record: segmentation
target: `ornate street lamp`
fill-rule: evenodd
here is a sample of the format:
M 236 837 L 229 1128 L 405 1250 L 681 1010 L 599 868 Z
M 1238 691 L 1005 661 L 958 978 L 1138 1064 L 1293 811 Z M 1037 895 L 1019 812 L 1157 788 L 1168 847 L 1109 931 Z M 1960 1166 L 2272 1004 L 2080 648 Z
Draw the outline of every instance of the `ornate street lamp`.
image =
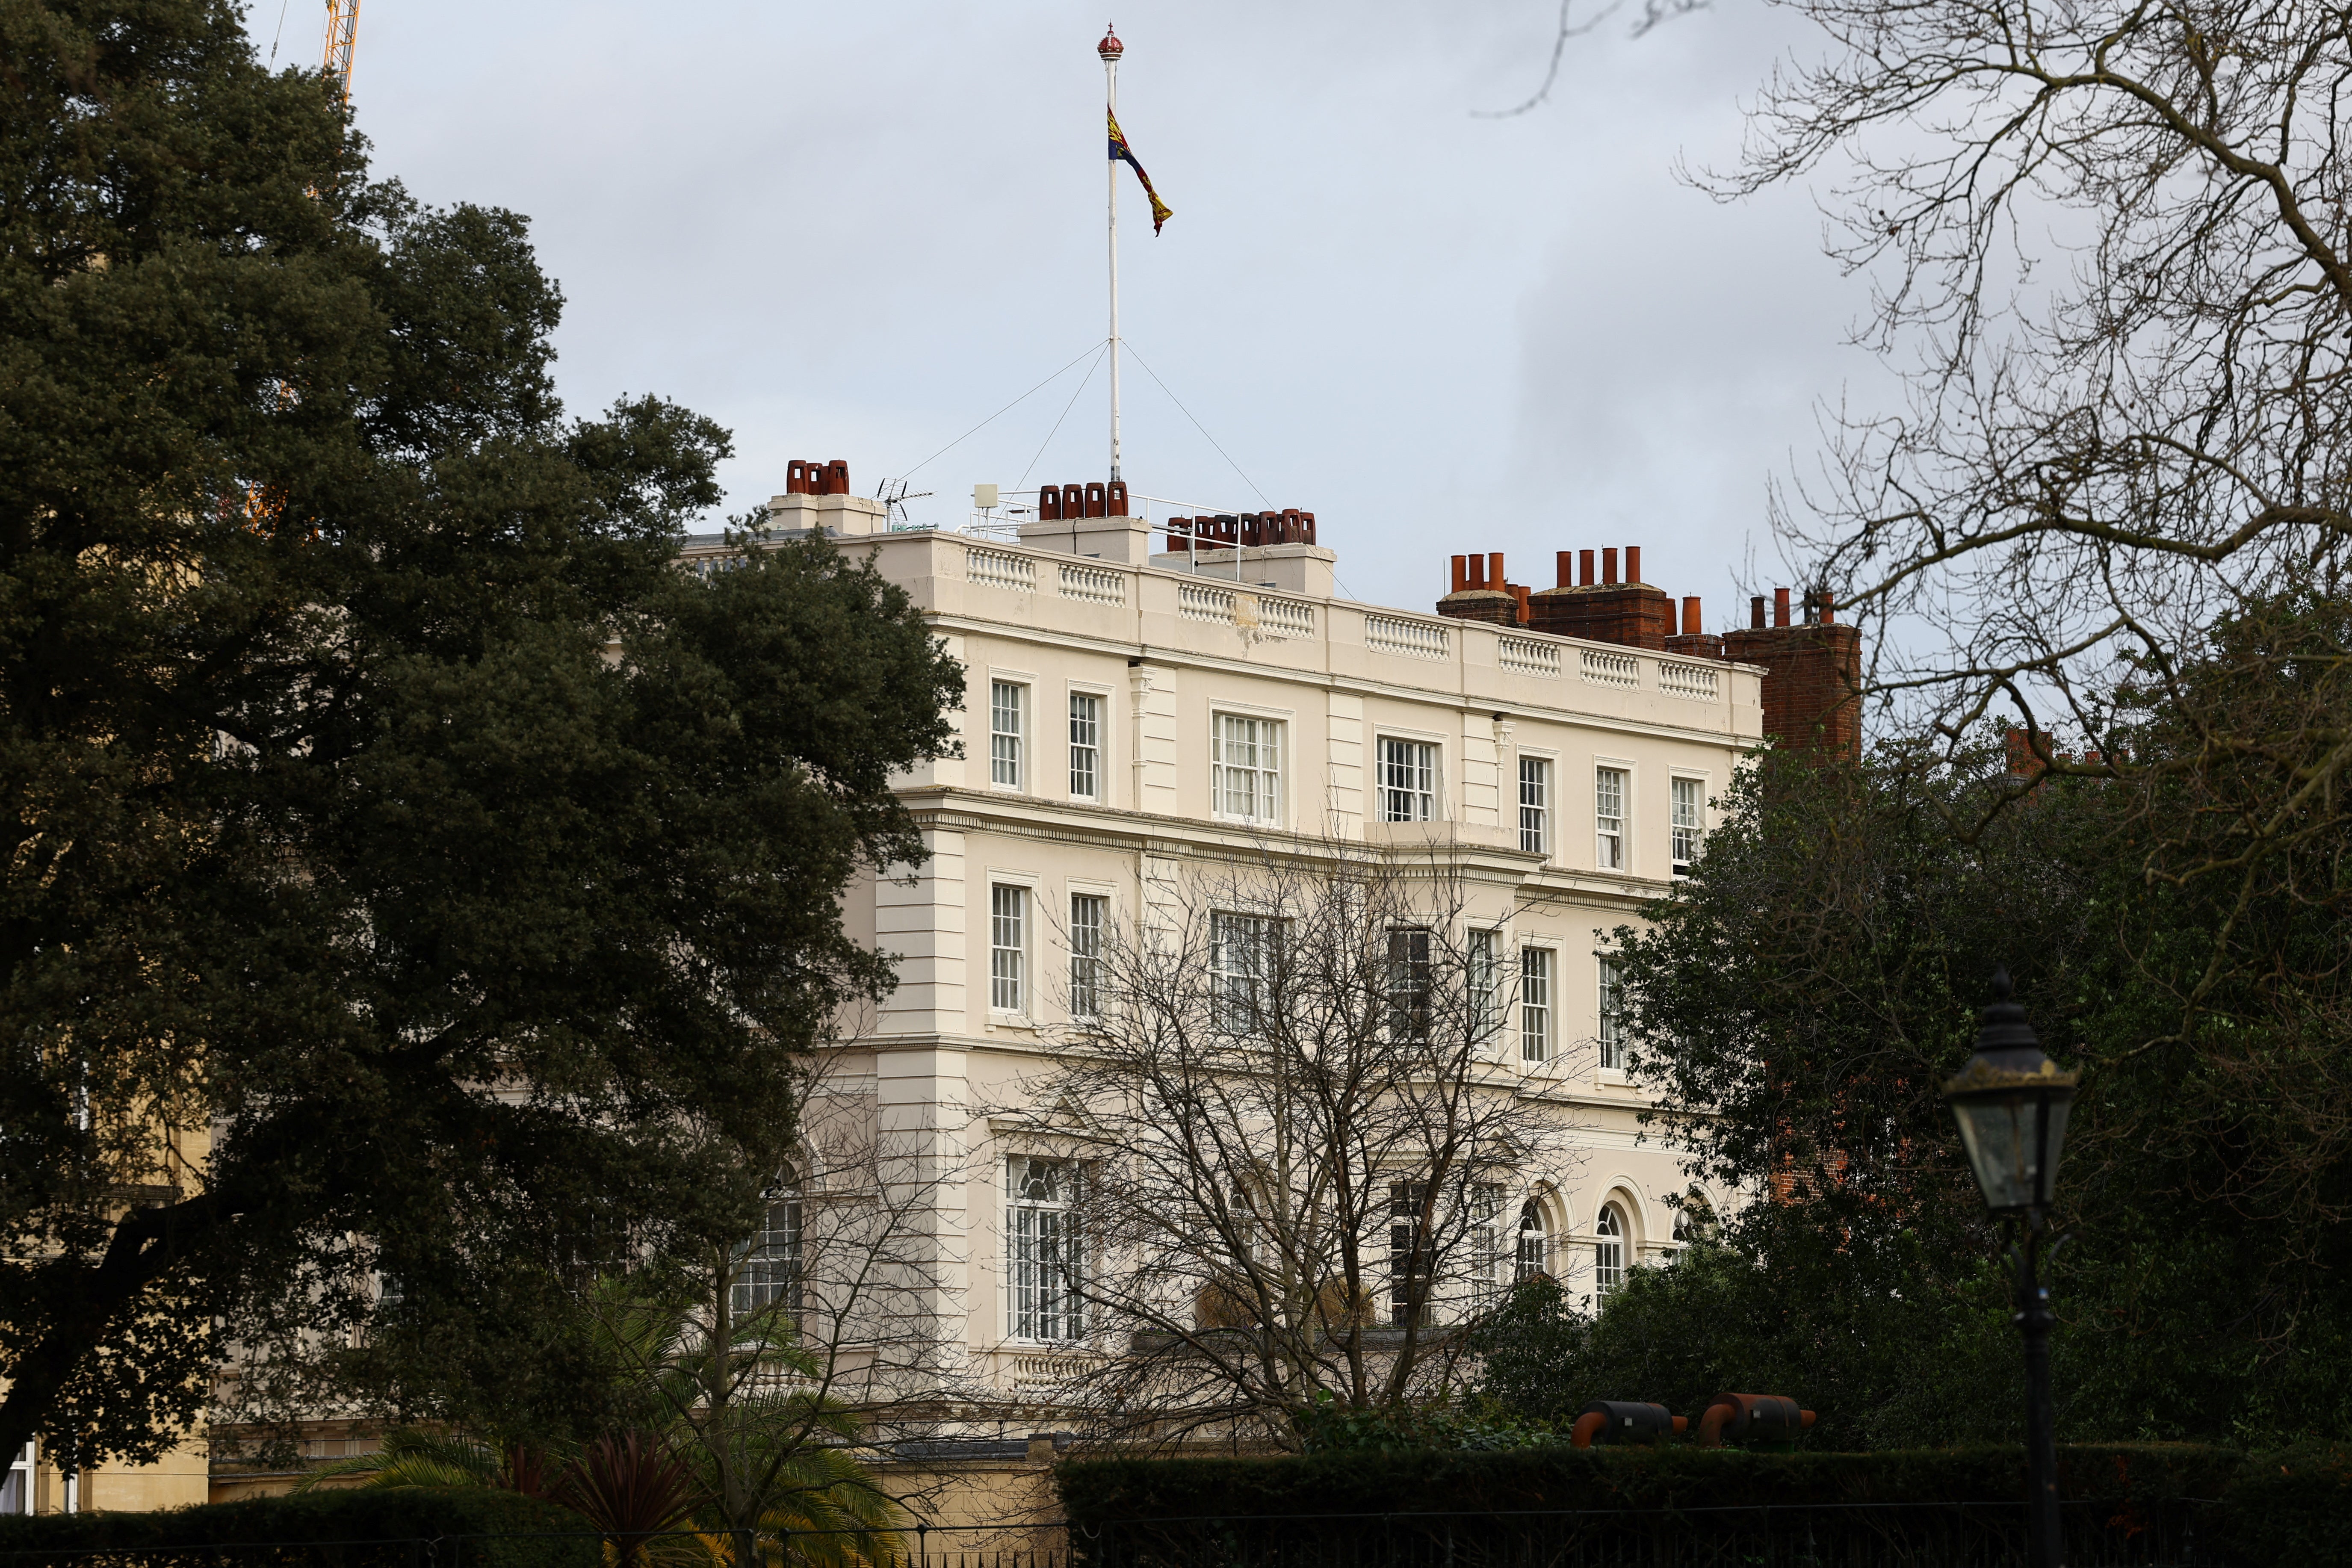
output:
M 1944 1089 L 1987 1206 L 1996 1215 L 2021 1220 L 2015 1318 L 2024 1340 L 2028 1385 L 2027 1434 L 2031 1479 L 2031 1560 L 2036 1568 L 2061 1568 L 2063 1542 L 2056 1480 L 2049 1342 L 2054 1318 L 2036 1268 L 2078 1075 L 2062 1069 L 2042 1053 L 2022 1006 L 2011 1000 L 2011 984 L 2004 965 L 1992 977 L 1992 1001 L 1983 1009 L 1976 1053 Z

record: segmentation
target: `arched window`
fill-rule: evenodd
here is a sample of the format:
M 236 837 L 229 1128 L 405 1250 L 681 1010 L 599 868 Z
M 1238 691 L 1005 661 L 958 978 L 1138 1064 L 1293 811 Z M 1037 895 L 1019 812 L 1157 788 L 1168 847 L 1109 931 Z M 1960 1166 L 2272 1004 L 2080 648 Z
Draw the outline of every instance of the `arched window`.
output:
M 1715 1231 L 1715 1216 L 1712 1205 L 1700 1188 L 1693 1184 L 1675 1206 L 1672 1237 L 1678 1247 L 1713 1237 Z
M 1598 1294 L 1606 1295 L 1622 1284 L 1624 1276 L 1626 1225 L 1621 1210 L 1615 1204 L 1602 1206 L 1596 1222 L 1595 1267 L 1595 1288 Z
M 1515 1282 L 1524 1282 L 1546 1274 L 1549 1267 L 1549 1236 L 1541 1207 L 1537 1202 L 1529 1201 L 1523 1205 L 1517 1227 L 1514 1275 Z

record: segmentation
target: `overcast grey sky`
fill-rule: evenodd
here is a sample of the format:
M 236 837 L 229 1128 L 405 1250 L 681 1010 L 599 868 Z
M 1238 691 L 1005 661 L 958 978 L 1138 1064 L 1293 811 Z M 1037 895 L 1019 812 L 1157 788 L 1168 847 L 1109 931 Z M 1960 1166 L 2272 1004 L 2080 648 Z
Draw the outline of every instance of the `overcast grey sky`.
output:
M 1550 0 L 1150 3 L 1119 7 L 1121 125 L 1176 215 L 1155 240 L 1139 189 L 1121 191 L 1126 476 L 1136 492 L 1236 511 L 1266 504 L 1312 509 L 1353 597 L 1423 607 L 1443 592 L 1449 553 L 1507 550 L 1514 580 L 1549 586 L 1554 549 L 1643 544 L 1647 578 L 1727 624 L 1752 549 L 1761 582 L 1782 581 L 1764 516 L 1768 479 L 1811 463 L 1819 399 L 1884 396 L 1879 369 L 1843 339 L 1866 299 L 1822 256 L 1811 192 L 1723 207 L 1674 179 L 1675 158 L 1725 165 L 1738 155 L 1741 102 L 1801 35 L 1785 16 L 1738 0 L 1633 39 L 1620 20 L 1572 44 L 1549 104 L 1510 120 L 1475 117 L 1521 101 L 1541 81 L 1557 10 Z M 650 4 L 644 0 L 368 0 L 361 17 L 353 101 L 377 164 L 428 202 L 482 201 L 530 216 L 542 262 L 568 296 L 557 374 L 575 413 L 654 391 L 710 415 L 735 432 L 728 504 L 739 511 L 782 488 L 788 458 L 847 458 L 859 491 L 908 470 L 1104 336 L 1102 74 L 1094 52 L 1106 14 L 1054 0 L 977 4 Z M 1103 374 L 1071 403 L 1083 365 L 913 475 L 917 520 L 961 520 L 972 485 L 1098 479 L 1108 468 Z M 285 0 L 279 62 L 317 58 L 318 0 Z M 265 54 L 278 32 L 278 3 L 256 0 L 248 20 Z M 1155 372 L 1234 461 L 1199 433 L 1142 366 Z

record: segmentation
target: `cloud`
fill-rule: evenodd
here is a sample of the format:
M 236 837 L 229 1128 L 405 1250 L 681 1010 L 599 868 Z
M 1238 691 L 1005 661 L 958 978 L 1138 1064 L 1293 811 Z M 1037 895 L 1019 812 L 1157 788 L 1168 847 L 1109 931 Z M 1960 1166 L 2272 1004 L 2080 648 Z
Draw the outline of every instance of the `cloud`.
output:
M 1705 595 L 1724 619 L 1748 535 L 1762 538 L 1766 480 L 1816 447 L 1812 403 L 1877 374 L 1842 338 L 1865 300 L 1821 255 L 1807 193 L 1723 207 L 1673 180 L 1675 157 L 1726 163 L 1739 146 L 1738 100 L 1795 40 L 1783 13 L 1730 4 L 1633 40 L 1612 24 L 1573 44 L 1549 103 L 1507 121 L 1473 116 L 1522 100 L 1541 79 L 1555 8 L 1546 0 L 1486 5 L 1157 3 L 1122 9 L 1121 122 L 1177 216 L 1155 241 L 1132 183 L 1121 190 L 1127 477 L 1139 493 L 1234 510 L 1267 502 L 1314 509 L 1356 596 L 1423 606 L 1443 591 L 1444 556 L 1466 548 L 1512 551 L 1514 575 L 1543 585 L 1552 549 L 1641 542 L 1662 587 Z M 429 201 L 487 201 L 530 215 L 543 261 L 568 295 L 558 376 L 576 409 L 648 390 L 677 398 L 734 428 L 739 454 L 724 475 L 738 510 L 779 489 L 790 457 L 847 458 L 861 489 L 904 471 L 1104 335 L 1100 13 L 1059 4 L 665 6 L 396 0 L 362 16 L 354 100 L 379 163 Z M 959 516 L 971 482 L 1099 478 L 1108 461 L 1101 373 L 1051 437 L 1078 370 L 916 476 L 934 518 Z

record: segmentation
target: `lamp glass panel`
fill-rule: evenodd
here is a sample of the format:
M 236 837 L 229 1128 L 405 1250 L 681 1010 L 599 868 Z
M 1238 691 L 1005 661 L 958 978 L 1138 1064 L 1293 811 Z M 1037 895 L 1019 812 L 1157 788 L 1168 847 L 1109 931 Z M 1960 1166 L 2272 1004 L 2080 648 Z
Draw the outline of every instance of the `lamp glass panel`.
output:
M 2022 1094 L 1955 1100 L 1952 1107 L 1965 1147 L 1988 1206 L 1997 1212 L 2026 1209 L 2036 1202 L 2035 1136 L 2038 1108 L 2032 1099 Z
M 2052 1095 L 2045 1100 L 2045 1113 L 2048 1119 L 2045 1169 L 2042 1173 L 2039 1201 L 2044 1207 L 2050 1204 L 2053 1195 L 2071 1108 L 2072 1091 L 2064 1094 Z

